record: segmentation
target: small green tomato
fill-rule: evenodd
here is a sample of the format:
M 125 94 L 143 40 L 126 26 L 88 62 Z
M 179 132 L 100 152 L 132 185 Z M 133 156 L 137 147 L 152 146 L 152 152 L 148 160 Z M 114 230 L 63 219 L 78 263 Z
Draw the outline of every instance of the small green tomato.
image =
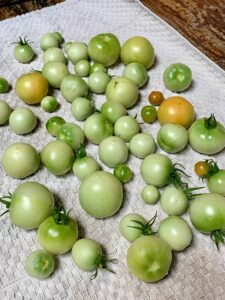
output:
M 157 111 L 155 107 L 153 106 L 147 105 L 149 106 L 144 106 L 141 110 L 141 115 L 142 119 L 145 123 L 149 123 L 150 124 L 156 121 L 157 117 Z
M 43 98 L 41 102 L 41 107 L 47 112 L 51 113 L 53 112 L 57 109 L 58 103 L 55 97 L 53 96 L 47 96 Z
M 99 71 L 91 74 L 88 79 L 88 85 L 90 90 L 95 93 L 100 94 L 104 93 L 108 84 L 110 80 L 110 78 L 108 74 L 104 72 L 100 71 Z
M 87 60 L 88 58 L 88 54 L 87 45 L 85 43 L 77 42 L 73 42 L 68 49 L 67 53 L 68 57 L 68 59 L 73 63 L 71 64 L 76 64 L 78 61 L 83 60 Z
M 11 114 L 9 118 L 9 123 L 10 127 L 16 134 L 23 135 L 29 133 L 35 128 L 37 123 L 37 119 L 35 115 L 30 109 L 26 108 L 16 108 Z
M 120 182 L 124 184 L 124 183 L 128 183 L 132 178 L 133 177 L 131 169 L 125 164 L 120 164 L 116 166 L 113 173 L 117 179 L 119 179 Z
M 53 136 L 57 136 L 58 132 L 59 132 L 59 128 L 65 123 L 65 121 L 62 117 L 56 116 L 55 116 L 51 118 L 46 122 L 46 128 L 48 132 L 49 133 Z
M 9 119 L 11 112 L 12 111 L 9 105 L 4 100 L 0 100 L 0 125 L 3 125 L 7 123 Z
M 50 85 L 54 88 L 60 88 L 60 86 L 65 76 L 66 78 L 69 73 L 69 72 L 66 65 L 63 63 L 59 61 L 50 61 L 44 65 L 42 70 L 42 74 L 47 80 Z
M 114 124 L 119 118 L 126 115 L 126 108 L 119 102 L 111 101 L 107 101 L 105 102 L 104 102 L 101 108 L 101 113 L 110 121 Z
M 73 165 L 73 172 L 76 177 L 81 181 L 87 176 L 101 169 L 99 165 L 93 157 L 89 156 L 84 156 L 84 157 L 76 159 Z
M 100 71 L 108 73 L 107 72 L 107 68 L 102 64 L 99 63 L 95 63 L 91 65 L 89 72 L 89 74 L 93 74 L 92 73 Z
M 138 123 L 136 119 L 130 116 L 123 116 L 117 120 L 114 126 L 114 131 L 115 135 L 121 138 L 126 142 L 128 142 L 139 132 L 140 128 Z
M 157 203 L 160 197 L 160 193 L 158 189 L 154 186 L 150 185 L 146 185 L 148 186 L 145 186 L 141 192 L 141 197 L 143 201 L 147 204 L 152 204 L 150 205 Z
M 0 78 L 0 93 L 6 93 L 9 89 L 9 84 L 7 80 L 5 78 L 1 77 Z
M 81 60 L 79 61 L 74 65 L 74 69 L 77 75 L 81 77 L 85 77 L 88 76 L 90 68 L 90 64 L 88 60 Z
M 155 152 L 156 146 L 155 142 L 153 138 L 150 134 L 142 133 L 138 133 L 130 140 L 129 147 L 131 153 L 135 156 L 141 159 L 143 159 L 149 155 Z
M 49 62 L 59 62 L 66 63 L 66 59 L 62 50 L 62 49 L 56 47 L 52 47 L 52 48 L 47 49 L 44 53 L 43 59 L 45 64 Z
M 125 68 L 123 72 L 123 76 L 129 79 L 135 83 L 138 87 L 142 87 L 147 81 L 148 79 L 148 74 L 146 69 L 143 64 L 137 63 L 129 63 Z
M 55 37 L 50 33 L 47 33 L 43 35 L 40 40 L 40 48 L 44 51 L 45 51 L 50 48 L 54 47 L 58 47 L 59 43 L 57 38 Z
M 84 142 L 84 133 L 82 129 L 76 124 L 70 123 L 65 123 L 60 127 L 57 135 L 57 139 L 58 139 L 69 145 L 75 150 L 79 149 Z
M 63 35 L 62 37 L 61 33 L 57 32 L 54 32 L 50 34 L 52 35 L 52 36 L 57 39 L 59 44 L 62 44 L 64 40 Z
M 71 112 L 75 119 L 79 121 L 83 121 L 87 119 L 92 113 L 94 108 L 92 103 L 89 99 L 82 97 L 77 97 L 72 103 L 71 108 Z

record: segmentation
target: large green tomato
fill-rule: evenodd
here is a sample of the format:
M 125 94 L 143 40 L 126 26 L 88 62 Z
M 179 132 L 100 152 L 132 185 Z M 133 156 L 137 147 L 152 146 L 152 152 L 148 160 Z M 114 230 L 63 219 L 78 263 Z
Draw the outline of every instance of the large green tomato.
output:
M 33 229 L 38 228 L 41 223 L 50 215 L 52 210 L 54 206 L 54 201 L 53 194 L 43 185 L 39 183 L 35 182 L 25 182 L 17 186 L 13 193 L 11 197 L 11 203 L 9 208 L 9 212 L 12 223 L 17 226 L 24 229 Z
M 42 70 L 42 74 L 47 80 L 50 85 L 54 88 L 60 88 L 61 83 L 64 77 L 69 74 L 69 72 L 66 65 L 64 63 L 57 61 L 52 61 L 45 64 Z
M 129 248 L 127 254 L 127 261 L 128 267 L 132 274 L 133 274 L 140 280 L 146 282 L 155 282 L 160 280 L 164 278 L 168 273 L 172 260 L 172 252 L 170 246 L 162 239 L 158 237 L 154 236 L 141 236 L 134 241 Z
M 130 152 L 135 156 L 141 159 L 143 159 L 147 156 L 155 152 L 156 146 L 155 142 L 153 138 L 150 134 L 143 133 L 139 133 L 135 135 L 134 135 L 130 141 L 129 146 Z
M 69 145 L 75 150 L 79 149 L 84 142 L 84 133 L 82 129 L 76 124 L 72 123 L 64 123 L 59 129 L 58 133 L 57 134 L 57 139 L 58 139 L 62 141 Z
M 118 60 L 120 53 L 120 49 L 121 49 L 119 41 L 115 35 L 111 33 L 103 33 L 95 36 L 91 39 L 88 45 L 88 53 L 90 57 L 94 62 L 99 63 L 107 67 L 112 65 Z
M 208 118 L 202 118 L 194 122 L 189 129 L 189 142 L 193 149 L 198 152 L 205 154 L 215 154 L 219 152 L 224 149 L 225 145 L 225 130 L 224 126 L 217 121 L 216 120 L 213 114 Z
M 123 45 L 121 49 L 121 59 L 124 64 L 127 65 L 131 63 L 138 63 L 142 64 L 148 69 L 153 65 L 155 57 L 155 53 L 151 43 L 144 37 L 140 36 L 136 36 L 128 39 Z
M 123 188 L 120 182 L 115 176 L 110 173 L 103 171 L 97 171 L 84 178 L 81 184 L 79 189 L 79 193 L 80 203 L 83 209 L 91 216 L 97 218 L 106 218 L 111 216 L 115 214 L 119 209 L 122 203 L 123 197 Z
M 60 88 L 62 96 L 69 102 L 74 102 L 72 101 L 79 97 L 86 97 L 88 94 L 88 86 L 86 82 L 79 76 L 70 74 L 70 75 L 65 76 L 62 81 Z

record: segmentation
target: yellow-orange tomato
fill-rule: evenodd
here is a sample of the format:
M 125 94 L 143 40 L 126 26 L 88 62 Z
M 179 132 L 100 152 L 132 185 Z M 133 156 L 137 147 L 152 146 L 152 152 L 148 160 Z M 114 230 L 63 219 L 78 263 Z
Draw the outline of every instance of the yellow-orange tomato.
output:
M 16 82 L 16 93 L 19 98 L 26 103 L 31 105 L 40 103 L 43 98 L 47 95 L 48 89 L 48 83 L 47 79 L 43 77 L 41 73 L 37 72 L 33 72 L 31 73 L 25 74 L 18 78 Z
M 185 98 L 178 96 L 172 96 L 163 101 L 158 110 L 158 120 L 161 125 L 168 123 L 178 124 L 183 126 L 187 128 L 191 125 L 195 117 L 195 113 L 193 105 L 187 100 Z

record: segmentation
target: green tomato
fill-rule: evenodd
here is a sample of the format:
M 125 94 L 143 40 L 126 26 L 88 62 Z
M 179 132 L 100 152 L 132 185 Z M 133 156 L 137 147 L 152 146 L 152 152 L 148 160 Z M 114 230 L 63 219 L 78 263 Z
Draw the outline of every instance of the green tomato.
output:
M 64 51 L 68 57 L 68 51 L 70 47 L 73 43 L 74 42 L 66 42 L 63 47 Z
M 80 203 L 82 207 L 86 212 L 88 214 L 93 217 L 98 218 L 106 218 L 111 216 L 115 214 L 119 210 L 122 203 L 123 197 L 123 188 L 120 182 L 115 176 L 110 173 L 103 171 L 97 171 L 84 178 L 81 184 L 79 189 L 79 193 Z
M 43 60 L 44 58 L 44 64 L 47 64 L 49 62 L 61 62 L 65 64 L 66 63 L 66 59 L 64 55 L 62 50 L 61 49 L 56 47 L 54 47 L 47 49 L 44 53 Z
M 155 186 L 151 185 L 146 185 L 148 186 L 145 186 L 141 192 L 141 197 L 143 201 L 147 204 L 151 204 L 152 205 L 158 202 L 158 201 L 160 197 L 160 193 L 159 191 Z
M 179 63 L 178 63 L 170 65 L 163 73 L 163 78 L 164 84 L 166 88 L 173 92 L 181 92 L 189 88 L 190 85 L 192 80 L 192 73 L 190 69 L 187 65 Z
M 124 184 L 125 183 L 129 182 L 132 178 L 132 172 L 130 168 L 125 164 L 120 164 L 116 166 L 113 173 L 117 179 L 119 179 L 120 182 Z
M 157 118 L 157 111 L 155 107 L 153 106 L 147 105 L 149 106 L 144 106 L 141 110 L 141 114 L 142 120 L 146 123 L 150 123 L 148 124 L 155 122 Z
M 88 60 L 88 52 L 87 45 L 85 43 L 77 42 L 73 42 L 69 47 L 67 51 L 68 59 L 73 63 L 71 64 L 76 64 L 78 62 L 82 60 Z
M 103 33 L 95 36 L 89 41 L 88 48 L 88 53 L 91 59 L 95 62 L 100 63 L 105 66 L 107 67 L 113 65 L 118 59 L 120 54 L 120 50 L 121 50 L 119 41 L 115 35 L 111 33 Z
M 50 34 L 57 39 L 59 44 L 62 44 L 64 41 L 64 39 L 62 35 L 60 34 L 62 33 L 56 32 Z
M 58 47 L 59 43 L 57 38 L 53 35 L 51 33 L 47 33 L 43 35 L 40 40 L 40 48 L 44 51 L 45 51 L 50 48 L 54 47 Z
M 39 242 L 44 249 L 53 254 L 57 255 L 61 255 L 67 252 L 71 249 L 78 238 L 78 229 L 76 221 L 71 218 L 67 216 L 67 221 L 61 220 L 56 220 L 53 215 L 43 221 L 40 226 L 37 233 Z
M 168 274 L 169 270 L 172 260 L 172 252 L 170 246 L 162 239 L 158 237 L 154 236 L 141 236 L 134 241 L 129 248 L 127 254 L 127 261 L 128 267 L 132 274 L 136 276 L 140 280 L 146 282 L 155 282 L 160 280 L 164 278 Z
M 61 117 L 57 116 L 55 116 L 51 118 L 46 122 L 46 128 L 49 133 L 53 136 L 57 136 L 58 132 L 59 132 L 59 128 L 65 123 L 65 120 Z
M 9 105 L 4 100 L 0 100 L 0 125 L 3 125 L 7 123 L 9 119 L 10 115 L 12 111 Z
M 99 170 L 100 168 L 99 164 L 96 161 L 93 157 L 89 156 L 87 156 L 80 158 L 76 159 L 73 165 L 73 172 L 76 177 L 81 181 L 87 176 Z
M 60 86 L 65 76 L 66 77 L 69 73 L 69 72 L 66 65 L 64 63 L 57 61 L 51 61 L 44 65 L 44 66 L 42 70 L 42 74 L 47 80 L 50 85 L 54 88 L 60 88 Z
M 58 139 L 69 145 L 75 150 L 79 149 L 84 142 L 84 133 L 82 129 L 76 124 L 70 123 L 65 123 L 61 126 L 60 127 L 57 135 L 57 139 Z
M 98 150 L 99 157 L 103 163 L 109 167 L 114 167 L 119 164 L 126 162 L 128 157 L 128 148 L 126 144 L 121 138 L 114 136 L 110 136 L 106 138 L 100 143 Z
M 146 69 L 143 64 L 137 63 L 129 63 L 125 68 L 123 72 L 123 76 L 129 79 L 135 83 L 138 87 L 142 87 L 147 81 L 148 79 L 148 74 Z
M 152 185 L 157 187 L 161 187 L 169 183 L 169 174 L 170 176 L 172 169 L 173 171 L 173 166 L 172 162 L 169 158 L 162 154 L 156 153 L 158 154 L 151 154 L 145 158 L 142 162 L 141 167 L 141 174 L 143 179 L 147 184 Z
M 111 101 L 107 101 L 103 103 L 101 107 L 101 113 L 110 121 L 114 124 L 119 118 L 126 115 L 126 108 L 119 102 Z
M 160 200 L 160 204 L 163 211 L 169 215 L 180 215 L 187 211 L 189 204 L 188 198 L 187 197 L 183 191 L 183 190 L 174 186 L 168 186 L 170 187 L 166 187 L 162 193 Z
M 23 63 L 27 63 L 31 61 L 34 55 L 34 52 L 28 41 L 25 37 L 23 40 L 20 36 L 18 43 L 17 41 L 17 46 L 15 47 L 13 52 L 14 56 L 18 62 Z
M 127 241 L 132 242 L 142 235 L 142 231 L 139 229 L 137 229 L 138 225 L 137 221 L 138 222 L 142 222 L 140 223 L 145 224 L 148 222 L 140 215 L 135 213 L 132 213 L 125 216 L 120 220 L 119 225 L 119 230 L 121 234 Z M 135 227 L 137 228 L 134 228 Z
M 6 93 L 9 89 L 9 83 L 5 78 L 1 77 L 0 78 L 0 93 Z
M 36 127 L 37 123 L 37 119 L 33 112 L 30 109 L 26 108 L 16 108 L 11 114 L 9 118 L 9 123 L 10 127 L 16 134 L 23 135 L 29 133 Z
M 45 250 L 40 249 L 42 250 L 37 250 L 30 253 L 26 259 L 25 264 L 25 270 L 28 275 L 32 277 L 40 280 L 48 278 L 52 273 L 54 269 L 54 260 L 52 255 Z
M 147 156 L 155 152 L 156 146 L 155 142 L 153 138 L 150 134 L 143 133 L 139 133 L 135 135 L 134 135 L 130 141 L 129 146 L 130 152 L 135 156 L 141 159 L 143 159 Z
M 91 65 L 89 72 L 89 74 L 93 74 L 92 73 L 100 71 L 108 73 L 107 72 L 107 70 L 103 64 L 97 63 L 95 63 Z
M 113 134 L 113 126 L 111 122 L 105 118 L 102 114 L 98 113 L 95 113 L 87 118 L 84 124 L 84 128 L 83 129 L 86 137 L 91 143 L 96 144 L 100 144 L 104 139 Z
M 58 103 L 55 97 L 53 96 L 45 96 L 42 100 L 41 102 L 41 106 L 45 111 L 50 113 L 54 112 L 57 108 L 58 107 Z
M 82 60 L 78 61 L 74 66 L 74 69 L 77 75 L 83 77 L 88 76 L 90 68 L 90 64 L 88 60 Z
M 195 228 L 199 231 L 206 234 L 211 234 L 212 232 L 225 229 L 225 198 L 219 194 L 213 193 L 209 193 L 207 194 L 203 194 L 196 197 L 192 202 L 190 206 L 189 212 L 191 221 Z
M 163 125 L 158 132 L 157 137 L 157 141 L 160 147 L 165 151 L 169 153 L 175 153 L 179 152 L 185 148 L 188 142 L 188 131 L 182 126 L 178 124 L 168 124 L 170 123 Z
M 128 142 L 139 132 L 140 128 L 138 123 L 136 119 L 130 116 L 121 116 L 116 122 L 114 126 L 114 131 L 115 135 L 119 137 L 125 141 L 126 142 Z
M 123 45 L 121 49 L 121 53 L 120 54 L 122 62 L 126 65 L 127 65 L 131 63 L 139 63 L 145 66 L 146 69 L 148 69 L 153 65 L 155 57 L 154 48 L 153 48 L 151 43 L 144 37 L 140 36 L 136 36 L 128 39 Z
M 60 88 L 62 95 L 68 102 L 74 102 L 72 101 L 79 97 L 86 97 L 88 94 L 88 86 L 86 82 L 83 79 L 76 75 L 70 75 L 72 74 L 68 75 L 62 80 L 62 82 Z
M 7 174 L 8 175 L 14 178 L 21 179 L 25 178 L 33 174 L 39 169 L 40 163 L 40 158 L 36 150 L 30 145 L 25 143 L 19 142 L 11 145 L 7 148 L 5 150 L 2 157 L 2 164 L 4 169 Z
M 167 242 L 173 251 L 182 251 L 189 246 L 192 240 L 192 232 L 190 227 L 186 221 L 182 218 L 178 216 L 170 216 L 161 221 L 158 231 L 158 233 L 159 237 Z
M 65 143 L 61 141 L 53 141 L 49 143 L 42 149 L 41 154 L 41 161 L 43 165 L 47 168 L 49 172 L 55 175 L 61 175 L 65 174 L 69 171 L 71 170 L 73 163 L 74 159 L 74 155 L 72 147 Z
M 74 245 L 72 249 L 72 257 L 73 261 L 78 268 L 84 271 L 92 271 L 97 269 L 98 268 L 98 264 L 97 264 L 100 259 L 102 255 L 102 250 L 100 244 L 95 241 L 90 239 L 84 238 L 79 240 L 74 244 Z
M 118 102 L 120 102 L 124 107 L 129 108 L 131 107 L 137 102 L 139 93 L 137 85 L 129 79 L 125 77 L 114 77 L 109 83 L 106 88 L 106 96 L 107 100 Z
M 92 102 L 88 99 L 83 97 L 77 97 L 72 103 L 71 108 L 71 112 L 75 119 L 79 121 L 83 121 L 85 120 L 92 114 L 93 110 L 93 106 Z
M 104 93 L 108 84 L 110 80 L 110 78 L 108 74 L 105 72 L 99 71 L 91 74 L 88 79 L 88 85 L 90 90 L 94 93 L 100 94 Z
M 217 193 L 223 196 L 225 196 L 225 170 L 221 170 L 223 169 L 220 170 L 208 178 L 207 181 L 208 190 L 212 193 Z
M 205 154 L 215 154 L 223 150 L 225 146 L 225 130 L 224 126 L 217 121 L 216 120 L 213 114 L 208 118 L 202 118 L 197 120 L 193 123 L 189 129 L 189 142 L 192 148 L 196 151 Z
M 52 210 L 54 206 L 54 201 L 53 194 L 43 185 L 39 183 L 35 182 L 25 182 L 18 185 L 11 196 L 11 202 L 9 208 L 9 212 L 10 218 L 13 224 L 21 228 L 26 229 L 33 229 L 38 228 L 41 223 L 50 215 Z

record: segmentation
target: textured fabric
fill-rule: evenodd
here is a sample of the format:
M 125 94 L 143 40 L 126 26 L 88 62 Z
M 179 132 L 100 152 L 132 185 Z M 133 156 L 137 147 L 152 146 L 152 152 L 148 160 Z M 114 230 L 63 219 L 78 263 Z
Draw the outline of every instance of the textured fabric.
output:
M 118 264 L 112 267 L 116 275 L 102 270 L 94 281 L 90 282 L 89 274 L 78 270 L 73 264 L 70 253 L 57 258 L 57 267 L 53 275 L 48 280 L 38 281 L 27 276 L 24 270 L 24 260 L 29 253 L 39 247 L 35 230 L 27 231 L 12 226 L 8 214 L 0 219 L 0 299 L 90 299 L 94 300 L 109 299 L 129 300 L 136 299 L 183 299 L 187 300 L 208 299 L 225 299 L 225 247 L 218 252 L 208 236 L 197 233 L 194 229 L 194 242 L 185 252 L 175 253 L 170 273 L 164 280 L 154 284 L 142 283 L 129 273 L 126 264 L 126 254 L 129 243 L 122 238 L 118 231 L 118 221 L 126 214 L 132 212 L 140 213 L 148 219 L 158 212 L 157 225 L 161 219 L 165 217 L 158 204 L 154 206 L 146 206 L 139 196 L 144 183 L 140 175 L 140 160 L 130 156 L 129 162 L 134 174 L 134 179 L 125 188 L 126 195 L 123 206 L 116 216 L 103 220 L 96 220 L 88 216 L 80 207 L 78 195 L 79 183 L 72 173 L 62 177 L 55 177 L 42 168 L 34 175 L 26 179 L 39 182 L 46 185 L 63 203 L 67 209 L 73 208 L 71 214 L 78 222 L 81 237 L 93 238 L 102 244 L 105 250 L 119 260 Z M 0 27 L 0 47 L 1 59 L 0 63 L 1 75 L 7 78 L 14 88 L 17 77 L 33 68 L 39 70 L 42 66 L 42 52 L 39 47 L 40 37 L 47 32 L 60 31 L 67 41 L 82 41 L 87 43 L 93 35 L 103 32 L 113 32 L 122 43 L 128 38 L 135 35 L 143 35 L 151 41 L 156 51 L 156 65 L 149 71 L 150 79 L 148 83 L 140 92 L 140 102 L 128 113 L 136 115 L 140 122 L 140 108 L 148 103 L 147 96 L 151 90 L 161 90 L 166 97 L 173 95 L 163 85 L 162 74 L 167 66 L 175 62 L 185 63 L 193 70 L 193 84 L 189 90 L 181 94 L 192 102 L 197 112 L 197 117 L 207 116 L 211 113 L 215 114 L 218 120 L 225 124 L 224 110 L 225 88 L 224 72 L 192 46 L 173 29 L 143 6 L 138 1 L 124 0 L 69 0 L 64 3 L 1 22 Z M 45 123 L 51 115 L 45 112 L 39 107 L 31 107 L 41 122 L 33 133 L 23 136 L 19 136 L 12 132 L 8 126 L 0 127 L 0 158 L 6 147 L 17 141 L 29 142 L 40 152 L 45 144 L 54 139 L 46 132 Z M 25 36 L 32 41 L 38 58 L 28 65 L 19 64 L 13 57 L 11 43 L 17 40 L 19 36 Z M 202 185 L 193 171 L 194 162 L 208 157 L 196 153 L 188 146 L 186 150 L 176 155 L 169 155 L 174 162 L 183 163 L 191 177 L 187 181 L 192 185 Z M 0 165 L 0 186 L 2 195 L 13 191 L 21 181 L 8 177 Z M 70 121 L 75 121 L 70 112 L 70 104 L 63 99 L 58 90 L 55 94 L 60 104 L 60 109 L 55 113 Z M 9 94 L 1 95 L 12 107 L 25 106 L 17 97 L 13 88 Z M 156 136 L 159 126 L 157 122 L 153 125 L 141 125 L 143 131 Z M 97 153 L 98 147 L 88 144 L 88 153 L 96 157 L 101 165 Z M 120 64 L 110 70 L 110 74 L 122 74 L 123 66 Z M 219 165 L 225 168 L 224 151 L 216 156 Z M 105 96 L 94 96 L 98 108 L 104 100 Z M 71 73 L 74 70 L 70 64 Z M 188 215 L 183 216 L 188 220 Z

